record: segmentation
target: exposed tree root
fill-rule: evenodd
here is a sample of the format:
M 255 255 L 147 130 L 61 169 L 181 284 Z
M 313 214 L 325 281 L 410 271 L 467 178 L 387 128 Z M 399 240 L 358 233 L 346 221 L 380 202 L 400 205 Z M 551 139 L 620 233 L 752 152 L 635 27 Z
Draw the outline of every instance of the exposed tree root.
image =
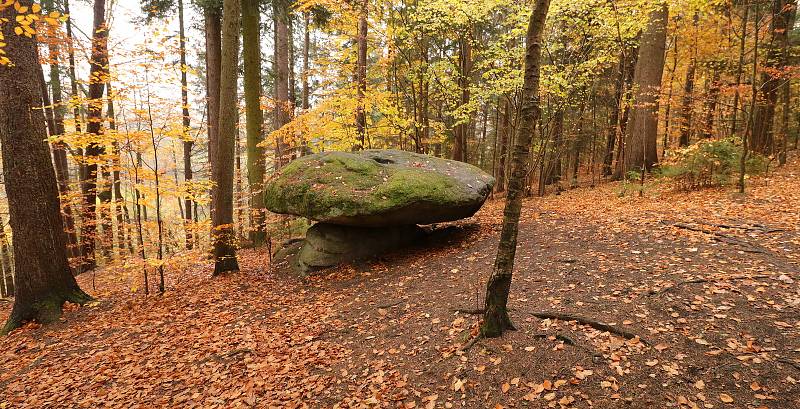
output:
M 580 324 L 587 325 L 598 330 L 608 332 L 622 337 L 626 339 L 631 339 L 638 338 L 643 344 L 648 345 L 648 344 L 644 339 L 637 335 L 619 328 L 612 325 L 588 318 L 575 315 L 561 313 L 541 312 L 534 312 L 533 315 L 541 319 L 551 319 L 565 321 L 574 321 Z
M 738 238 L 723 234 L 721 232 L 681 222 L 673 222 L 662 220 L 661 223 L 683 229 L 706 234 L 712 236 L 712 239 L 716 241 L 741 247 L 743 251 L 751 253 L 769 253 L 769 251 L 761 246 Z
M 485 337 L 479 333 L 478 335 L 472 338 L 459 348 L 458 350 L 462 352 L 465 352 L 472 348 L 479 341 Z

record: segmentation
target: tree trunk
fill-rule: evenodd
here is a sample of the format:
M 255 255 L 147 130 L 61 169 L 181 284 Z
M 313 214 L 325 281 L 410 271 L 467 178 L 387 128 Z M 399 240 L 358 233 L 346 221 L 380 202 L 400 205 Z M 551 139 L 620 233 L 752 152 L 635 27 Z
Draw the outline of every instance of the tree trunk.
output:
M 468 31 L 460 36 L 459 41 L 459 72 L 458 83 L 460 90 L 460 103 L 461 107 L 465 107 L 469 104 L 470 96 L 470 79 L 472 68 L 472 50 L 471 39 Z M 469 127 L 471 120 L 465 120 L 461 118 L 455 127 L 454 132 L 454 141 L 452 157 L 455 160 L 465 162 L 467 161 L 467 136 Z
M 642 34 L 634 77 L 634 107 L 624 149 L 624 172 L 649 170 L 658 162 L 657 151 L 658 104 L 664 64 L 668 16 L 668 9 L 666 3 L 657 6 L 650 14 L 647 26 Z
M 221 55 L 221 9 L 213 6 L 204 10 L 205 16 L 206 82 L 207 106 L 208 157 L 211 167 L 211 172 L 213 176 L 215 164 L 217 139 L 219 132 L 220 96 Z
M 216 145 L 213 171 L 214 193 L 212 197 L 212 211 L 215 266 L 214 275 L 239 270 L 235 247 L 235 232 L 233 224 L 233 174 L 238 112 L 237 93 L 240 4 L 239 0 L 224 0 L 224 6 L 222 28 L 220 99 L 219 132 Z
M 247 165 L 250 209 L 252 218 L 252 225 L 248 236 L 254 246 L 260 246 L 264 244 L 266 236 L 264 227 L 265 215 L 263 192 L 263 186 L 265 174 L 265 164 L 264 149 L 258 146 L 263 140 L 261 129 L 263 122 L 263 113 L 260 106 L 261 92 L 260 20 L 259 4 L 258 0 L 242 0 L 242 28 L 244 72 L 244 87 L 246 111 L 246 127 Z
M 773 153 L 775 148 L 773 125 L 779 90 L 784 80 L 781 74 L 786 66 L 782 45 L 788 38 L 787 32 L 792 6 L 785 0 L 772 0 L 772 18 L 770 26 L 771 36 L 771 41 L 767 49 L 766 59 L 764 63 L 765 69 L 761 74 L 763 84 L 760 89 L 760 96 L 757 101 L 751 137 L 749 141 L 751 150 L 760 154 L 769 155 Z
M 503 111 L 498 125 L 499 143 L 499 150 L 497 166 L 495 170 L 496 185 L 495 190 L 497 192 L 504 192 L 506 187 L 506 166 L 508 153 L 509 137 L 509 133 L 511 128 L 510 123 L 511 109 L 509 100 L 507 96 L 503 96 Z M 499 108 L 500 102 L 499 101 L 498 106 Z
M 46 323 L 56 321 L 61 313 L 64 301 L 83 303 L 91 299 L 79 287 L 71 273 L 66 250 L 67 238 L 61 213 L 56 176 L 51 161 L 47 141 L 38 76 L 40 68 L 35 39 L 14 34 L 14 24 L 1 24 L 0 28 L 5 39 L 4 53 L 14 64 L 0 67 L 0 145 L 2 149 L 3 171 L 14 244 L 16 274 L 15 303 L 6 323 L 0 333 L 5 334 L 30 320 Z M 14 7 L 5 7 L 0 13 L 0 18 L 14 21 L 18 15 Z M 31 0 L 22 0 L 20 5 L 31 6 Z
M 720 69 L 718 66 L 714 66 L 708 90 L 706 97 L 705 118 L 703 122 L 702 137 L 705 139 L 712 137 L 714 133 L 714 116 L 718 102 L 720 93 Z
M 2 272 L 2 279 L 4 287 L 4 295 L 1 297 L 8 297 L 14 295 L 15 289 L 15 280 L 13 272 L 14 270 L 11 256 L 12 250 L 9 244 L 8 238 L 5 232 L 5 223 L 1 216 L 0 218 L 0 269 Z
M 695 12 L 693 18 L 693 33 L 694 37 L 692 53 L 687 69 L 682 102 L 680 131 L 679 146 L 686 146 L 690 144 L 692 130 L 693 96 L 695 81 L 697 46 L 697 27 L 699 18 L 699 14 Z
M 310 45 L 309 16 L 307 10 L 304 14 L 304 31 L 303 54 L 302 92 L 302 109 L 305 111 L 309 109 L 309 97 L 310 91 L 308 78 L 309 76 L 309 51 Z
M 786 165 L 789 125 L 789 119 L 791 115 L 791 76 L 786 76 L 780 88 L 782 103 L 782 114 L 778 126 L 778 132 L 780 140 L 780 151 L 778 155 L 779 165 Z M 781 38 L 781 57 L 784 65 L 790 65 L 789 43 L 791 31 L 794 26 L 797 8 L 795 0 L 788 0 L 785 7 L 789 7 L 788 16 L 784 16 L 788 32 Z
M 550 0 L 537 0 L 529 22 L 526 38 L 525 66 L 520 117 L 512 158 L 512 170 L 505 204 L 502 230 L 493 272 L 487 284 L 484 318 L 481 327 L 481 335 L 488 337 L 498 337 L 506 330 L 515 329 L 509 317 L 507 305 L 512 278 L 522 200 L 530 160 L 529 153 L 533 134 L 540 114 L 539 103 L 539 70 L 542 36 Z
M 290 109 L 288 82 L 289 65 L 288 44 L 288 32 L 289 6 L 286 0 L 273 0 L 273 18 L 275 27 L 274 34 L 275 41 L 274 58 L 275 65 L 274 70 L 275 79 L 274 88 L 274 130 L 278 130 L 290 122 L 289 108 Z M 289 162 L 291 157 L 288 144 L 282 135 L 277 134 L 275 149 L 275 169 L 279 169 Z
M 693 104 L 693 96 L 696 61 L 694 57 L 692 57 L 687 68 L 686 78 L 684 85 L 684 92 L 682 100 L 679 146 L 683 147 L 689 145 L 691 137 L 691 127 Z
M 358 23 L 357 44 L 357 58 L 356 75 L 357 95 L 356 128 L 357 140 L 353 150 L 362 150 L 366 145 L 366 115 L 364 102 L 366 90 L 367 38 L 367 32 L 368 26 L 367 21 L 369 0 L 364 0 L 361 6 Z
M 190 128 L 190 117 L 188 95 L 188 87 L 187 72 L 188 68 L 186 60 L 186 44 L 183 0 L 178 0 L 178 17 L 179 22 L 181 77 L 182 125 L 184 183 L 190 187 L 193 178 L 192 159 L 193 140 L 189 134 Z M 185 245 L 185 249 L 193 249 L 193 244 L 192 231 L 191 227 L 192 223 L 192 199 L 191 195 L 187 195 L 184 199 L 184 213 Z
M 85 179 L 83 193 L 83 226 L 82 233 L 84 258 L 81 271 L 87 271 L 97 266 L 96 259 L 94 254 L 97 237 L 97 208 L 98 188 L 97 181 L 99 168 L 98 163 L 100 157 L 103 153 L 103 146 L 100 140 L 102 136 L 101 130 L 102 124 L 102 101 L 107 73 L 108 60 L 107 47 L 107 29 L 105 23 L 105 0 L 95 0 L 93 9 L 94 17 L 87 106 L 87 132 L 90 136 L 90 140 L 85 150 L 84 156 L 85 166 Z
M 744 68 L 745 50 L 747 34 L 747 24 L 749 17 L 749 13 L 750 5 L 748 0 L 745 0 L 743 6 L 744 8 L 741 21 L 742 31 L 739 46 L 739 60 L 737 66 L 734 97 L 732 109 L 731 130 L 731 135 L 735 135 L 737 131 L 737 119 L 740 102 L 740 96 L 739 87 L 741 83 Z M 735 7 L 735 3 L 731 3 L 731 7 Z

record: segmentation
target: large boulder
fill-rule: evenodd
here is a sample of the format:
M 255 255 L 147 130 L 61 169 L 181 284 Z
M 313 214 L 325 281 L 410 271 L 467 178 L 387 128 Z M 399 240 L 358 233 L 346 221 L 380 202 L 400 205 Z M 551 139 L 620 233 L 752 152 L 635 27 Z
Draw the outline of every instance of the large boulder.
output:
M 297 254 L 294 266 L 304 272 L 333 266 L 342 263 L 364 259 L 380 255 L 412 244 L 425 236 L 425 232 L 418 226 L 410 225 L 376 228 L 337 225 L 324 223 L 317 223 L 308 229 L 305 239 Z
M 354 153 L 342 152 L 324 152 L 299 158 L 283 168 L 265 185 L 265 205 L 271 212 L 296 215 L 323 222 L 343 225 L 376 227 L 434 223 L 452 221 L 472 216 L 482 206 L 494 184 L 494 178 L 476 167 L 465 163 L 397 150 L 368 150 Z

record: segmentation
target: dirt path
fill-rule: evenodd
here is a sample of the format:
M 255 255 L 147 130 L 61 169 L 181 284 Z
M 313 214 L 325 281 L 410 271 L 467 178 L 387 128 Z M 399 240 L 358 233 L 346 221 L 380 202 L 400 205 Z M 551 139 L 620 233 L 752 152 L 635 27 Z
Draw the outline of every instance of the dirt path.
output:
M 724 189 L 675 194 L 654 188 L 643 197 L 618 197 L 619 184 L 571 191 L 558 196 L 528 201 L 524 214 L 511 301 L 512 315 L 518 330 L 498 339 L 482 340 L 465 352 L 458 350 L 476 331 L 479 316 L 455 311 L 480 307 L 485 280 L 491 271 L 503 201 L 489 202 L 479 215 L 436 237 L 434 246 L 301 280 L 279 268 L 268 270 L 263 252 L 244 251 L 241 258 L 242 273 L 218 279 L 209 278 L 209 265 L 204 262 L 170 274 L 171 290 L 163 297 L 131 293 L 114 277 L 97 276 L 101 304 L 67 312 L 64 323 L 44 328 L 27 327 L 0 341 L 0 406 L 31 407 L 145 407 L 455 407 L 476 408 L 513 407 L 648 408 L 652 407 L 787 408 L 800 406 L 800 336 L 798 269 L 800 195 L 797 191 L 798 163 L 756 183 L 748 197 L 738 197 Z M 568 321 L 535 318 L 537 312 L 572 314 L 603 322 L 641 337 L 630 340 Z M 0 303 L 3 317 L 10 307 Z

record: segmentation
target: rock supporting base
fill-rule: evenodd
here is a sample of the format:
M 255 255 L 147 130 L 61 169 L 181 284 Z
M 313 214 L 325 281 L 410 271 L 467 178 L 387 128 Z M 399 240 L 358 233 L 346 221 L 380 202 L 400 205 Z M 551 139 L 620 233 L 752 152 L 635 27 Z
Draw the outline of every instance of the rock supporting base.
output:
M 354 261 L 373 257 L 414 244 L 425 236 L 425 230 L 415 225 L 410 225 L 376 228 L 347 226 L 324 223 L 317 223 L 307 230 L 306 237 L 298 251 L 293 249 L 284 253 L 293 267 L 303 272 L 307 272 L 333 266 L 341 263 Z

